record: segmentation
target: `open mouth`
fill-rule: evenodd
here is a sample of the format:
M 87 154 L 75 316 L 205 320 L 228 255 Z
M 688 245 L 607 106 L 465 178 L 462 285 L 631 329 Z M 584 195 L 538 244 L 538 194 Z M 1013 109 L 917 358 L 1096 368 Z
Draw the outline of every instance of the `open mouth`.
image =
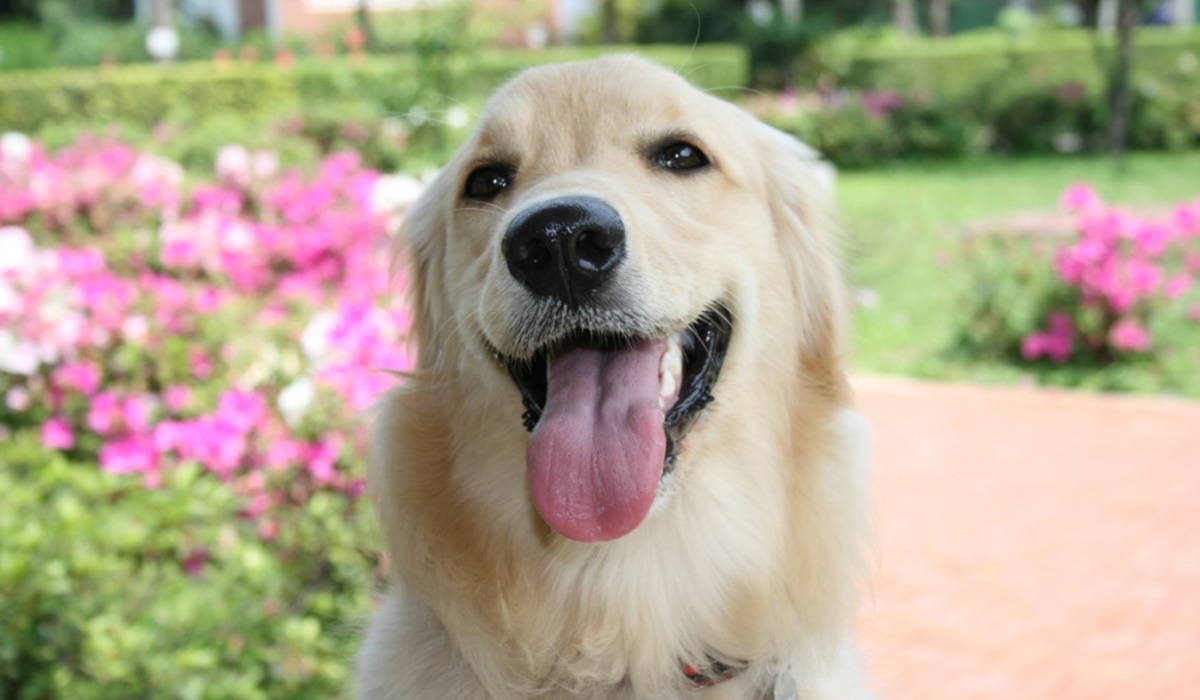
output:
M 526 456 L 534 502 L 543 519 L 562 535 L 582 541 L 612 540 L 627 533 L 644 520 L 663 479 L 672 472 L 684 438 L 712 397 L 733 329 L 727 308 L 715 304 L 685 329 L 667 338 L 644 338 L 580 331 L 545 345 L 528 360 L 504 358 L 504 364 L 521 393 L 525 410 L 524 425 L 532 434 Z

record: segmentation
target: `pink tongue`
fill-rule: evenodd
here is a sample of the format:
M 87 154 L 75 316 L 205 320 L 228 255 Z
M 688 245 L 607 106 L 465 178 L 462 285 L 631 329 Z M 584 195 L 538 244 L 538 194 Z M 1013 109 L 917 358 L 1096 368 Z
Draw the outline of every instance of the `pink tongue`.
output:
M 550 362 L 548 393 L 544 411 L 532 435 L 526 455 L 534 504 L 545 522 L 564 537 L 587 542 L 611 540 L 628 533 L 644 520 L 653 502 L 661 476 L 665 452 L 664 413 L 658 406 L 658 368 L 664 345 L 658 341 L 642 341 L 632 349 L 608 352 L 583 348 L 564 352 Z

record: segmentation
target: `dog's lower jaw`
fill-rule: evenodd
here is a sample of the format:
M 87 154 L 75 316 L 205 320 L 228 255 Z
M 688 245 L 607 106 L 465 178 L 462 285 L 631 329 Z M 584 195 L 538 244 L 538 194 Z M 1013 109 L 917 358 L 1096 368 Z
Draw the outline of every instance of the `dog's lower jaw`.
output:
M 362 694 L 363 698 L 547 698 L 555 686 L 573 688 L 572 697 L 645 698 L 706 698 L 680 685 L 680 658 L 712 652 L 763 666 L 795 652 L 798 676 L 817 678 L 819 650 L 840 644 L 847 619 L 813 614 L 814 609 L 844 608 L 846 601 L 823 598 L 819 591 L 841 591 L 852 585 L 852 561 L 837 558 L 817 572 L 795 567 L 828 558 L 788 540 L 798 533 L 840 549 L 839 535 L 822 534 L 822 519 L 833 518 L 839 528 L 862 534 L 843 514 L 793 512 L 773 464 L 791 458 L 768 435 L 779 426 L 738 421 L 735 416 L 697 426 L 670 493 L 661 493 L 648 519 L 625 538 L 602 544 L 571 543 L 548 532 L 530 507 L 525 484 L 524 433 L 512 429 L 509 403 L 464 403 L 466 383 L 433 378 L 386 401 L 375 428 L 370 477 L 376 499 L 388 499 L 384 527 L 399 587 L 372 625 L 371 657 L 362 658 L 364 688 L 386 689 L 388 694 Z M 808 425 L 812 454 L 804 457 L 809 475 L 855 494 L 860 476 L 844 483 L 849 448 L 840 444 L 853 430 Z M 754 674 L 707 691 L 709 697 L 738 698 Z M 428 692 L 397 691 L 412 681 L 398 669 L 408 669 Z M 421 671 L 416 661 L 433 659 L 448 672 Z M 786 579 L 804 579 L 794 593 L 786 593 Z

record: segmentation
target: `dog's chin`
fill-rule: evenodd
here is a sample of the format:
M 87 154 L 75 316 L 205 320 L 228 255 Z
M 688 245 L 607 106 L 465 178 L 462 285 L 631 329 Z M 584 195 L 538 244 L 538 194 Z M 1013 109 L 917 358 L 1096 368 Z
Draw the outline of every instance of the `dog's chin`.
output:
M 591 542 L 621 538 L 642 523 L 658 496 L 665 492 L 689 431 L 714 396 L 734 325 L 727 306 L 715 302 L 690 323 L 674 325 L 679 331 L 650 338 L 622 328 L 600 331 L 582 326 L 559 333 L 535 349 L 529 359 L 517 359 L 492 348 L 519 391 L 525 408 L 522 420 L 532 434 L 526 456 L 534 506 L 550 527 L 567 538 Z

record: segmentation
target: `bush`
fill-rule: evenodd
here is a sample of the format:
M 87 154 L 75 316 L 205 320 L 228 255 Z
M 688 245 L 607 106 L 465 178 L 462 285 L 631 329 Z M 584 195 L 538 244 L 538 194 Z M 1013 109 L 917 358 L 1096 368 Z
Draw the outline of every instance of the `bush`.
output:
M 1044 83 L 1077 82 L 1091 89 L 1103 88 L 1105 69 L 1115 50 L 1113 37 L 1100 37 L 1092 31 L 1058 29 L 1019 35 L 997 30 L 971 32 L 939 39 L 911 39 L 891 33 L 856 32 L 850 40 L 839 41 L 837 36 L 818 49 L 824 68 L 823 75 L 813 75 L 810 85 L 815 86 L 822 81 L 843 87 L 880 88 L 939 95 L 948 98 L 973 98 L 981 84 L 992 84 L 1004 77 L 1031 79 Z M 1181 73 L 1194 74 L 1200 71 L 1200 28 L 1183 31 L 1173 28 L 1140 28 L 1135 35 L 1135 68 L 1139 73 L 1153 78 Z
M 994 235 L 971 240 L 968 249 L 968 264 L 972 266 L 971 283 L 957 349 L 976 360 L 1016 363 L 1073 380 L 1101 381 L 1099 388 L 1125 388 L 1130 373 L 1119 371 L 1131 366 L 1151 367 L 1149 374 L 1165 388 L 1194 380 L 1194 366 L 1158 366 L 1161 346 L 1184 342 L 1190 333 L 1181 330 L 1200 322 L 1200 302 L 1189 306 L 1187 299 L 1200 275 L 1200 200 L 1180 205 L 1165 216 L 1143 217 L 1103 203 L 1089 188 L 1078 184 L 1064 195 L 1063 204 L 1074 218 L 1075 234 L 1070 237 Z
M 35 131 L 48 124 L 86 120 L 96 123 L 125 123 L 149 128 L 160 122 L 173 120 L 193 122 L 231 113 L 253 117 L 268 114 L 294 114 L 315 105 L 333 105 L 344 100 L 372 104 L 387 112 L 404 114 L 419 106 L 430 109 L 450 98 L 467 103 L 476 102 L 519 70 L 534 65 L 591 58 L 614 51 L 610 47 L 527 51 L 490 51 L 453 57 L 441 72 L 442 82 L 429 83 L 426 68 L 420 55 L 377 57 L 356 62 L 311 60 L 298 62 L 293 69 L 280 69 L 270 64 L 244 63 L 184 63 L 168 66 L 145 65 L 18 72 L 0 75 L 0 131 Z M 736 46 L 710 45 L 691 50 L 686 47 L 641 47 L 634 50 L 669 67 L 683 69 L 702 88 L 742 87 L 746 78 L 746 57 Z
M 833 106 L 809 110 L 758 105 L 759 115 L 776 127 L 794 134 L 811 145 L 839 167 L 852 169 L 869 167 L 896 160 L 958 158 L 977 151 L 982 138 L 980 125 L 956 117 L 953 111 L 933 101 L 906 97 L 894 91 L 879 90 L 841 95 Z
M 1008 154 L 1066 153 L 1107 150 L 1108 111 L 1103 65 L 1112 43 L 1082 31 L 1054 31 L 1025 35 L 979 32 L 938 40 L 912 40 L 881 30 L 843 31 L 821 42 L 807 62 L 806 83 L 822 99 L 797 112 L 759 101 L 757 110 L 764 119 L 813 143 L 841 167 L 867 167 L 898 159 L 955 157 L 990 152 Z M 1200 143 L 1200 32 L 1144 30 L 1138 32 L 1130 144 L 1135 149 L 1187 149 Z M 896 104 L 882 110 L 873 104 L 883 95 Z
M 336 697 L 346 688 L 346 660 L 355 650 L 355 626 L 369 611 L 375 561 L 364 552 L 375 535 L 351 498 L 323 493 L 279 515 L 276 538 L 266 541 L 243 516 L 237 494 L 193 465 L 167 471 L 159 488 L 145 490 L 138 481 L 108 473 L 39 444 L 34 431 L 18 428 L 15 436 L 5 441 L 0 464 L 0 487 L 5 494 L 5 507 L 0 510 L 0 646 L 0 696 L 14 700 L 140 698 L 252 699 Z
M 0 71 L 39 68 L 47 67 L 53 64 L 54 46 L 52 39 L 48 34 L 39 31 L 35 25 L 26 23 L 2 23 L 0 27 Z
M 84 138 L 54 152 L 11 132 L 0 139 L 0 487 L 5 494 L 0 533 L 0 696 L 25 699 L 139 697 L 232 698 L 331 697 L 344 685 L 357 620 L 368 611 L 376 576 L 375 541 L 362 507 L 362 427 L 368 406 L 409 366 L 403 286 L 387 276 L 390 213 L 411 201 L 420 185 L 404 178 L 382 178 L 345 153 L 326 158 L 314 172 L 281 169 L 276 154 L 230 145 L 217 154 L 215 173 L 189 178 L 178 165 L 110 139 Z

